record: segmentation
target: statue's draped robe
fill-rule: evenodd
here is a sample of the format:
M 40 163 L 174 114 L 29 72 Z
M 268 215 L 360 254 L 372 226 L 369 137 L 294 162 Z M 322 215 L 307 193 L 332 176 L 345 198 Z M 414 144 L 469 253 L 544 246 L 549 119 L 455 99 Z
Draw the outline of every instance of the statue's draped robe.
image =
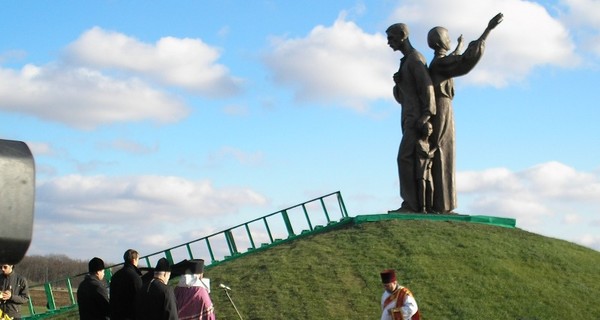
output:
M 434 86 L 436 101 L 436 114 L 432 117 L 433 133 L 431 137 L 431 145 L 439 148 L 433 160 L 432 169 L 432 177 L 435 191 L 433 205 L 433 211 L 443 213 L 448 213 L 457 208 L 455 174 L 455 127 L 452 103 L 454 95 L 454 88 L 453 77 L 465 75 L 473 69 L 483 54 L 485 46 L 483 39 L 471 42 L 463 54 L 451 55 L 447 56 L 436 54 L 429 66 L 429 73 Z

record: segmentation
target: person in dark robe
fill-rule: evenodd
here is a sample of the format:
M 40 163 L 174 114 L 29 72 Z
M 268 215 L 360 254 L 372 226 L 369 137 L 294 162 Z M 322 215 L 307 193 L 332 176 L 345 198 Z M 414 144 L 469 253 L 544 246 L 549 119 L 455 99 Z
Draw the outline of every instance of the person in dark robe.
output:
M 143 284 L 135 299 L 135 319 L 140 320 L 178 320 L 176 302 L 173 289 L 168 283 L 171 273 L 170 265 L 166 258 L 160 258 L 154 270 L 154 276 Z
M 213 304 L 209 294 L 210 290 L 208 279 L 204 279 L 204 260 L 200 259 L 193 259 L 191 260 L 185 260 L 177 264 L 173 265 L 173 276 L 177 273 L 181 274 L 179 282 L 177 286 L 174 290 L 179 319 L 182 320 L 216 320 L 215 316 Z
M 433 133 L 431 139 L 431 144 L 437 149 L 437 153 L 433 159 L 432 168 L 432 178 L 435 191 L 433 205 L 433 211 L 439 213 L 451 213 L 457 207 L 455 173 L 455 126 L 452 102 L 454 95 L 454 77 L 465 75 L 473 69 L 480 59 L 484 52 L 486 39 L 490 31 L 496 27 L 503 19 L 503 15 L 499 13 L 490 20 L 487 27 L 479 39 L 471 42 L 463 54 L 459 54 L 462 41 L 462 35 L 459 39 L 459 44 L 454 52 L 448 54 L 450 47 L 450 40 L 447 29 L 440 27 L 435 27 L 428 32 L 428 46 L 434 50 L 434 56 L 429 65 L 429 71 L 435 92 L 436 106 L 436 114 L 432 116 Z

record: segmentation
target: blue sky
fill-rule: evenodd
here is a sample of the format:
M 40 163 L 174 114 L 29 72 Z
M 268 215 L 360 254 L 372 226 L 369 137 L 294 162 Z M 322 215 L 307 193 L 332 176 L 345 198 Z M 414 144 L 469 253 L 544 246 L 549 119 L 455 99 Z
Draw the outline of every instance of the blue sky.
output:
M 0 138 L 25 141 L 35 154 L 37 176 L 34 235 L 28 254 L 63 254 L 83 260 L 96 256 L 118 263 L 123 251 L 131 247 L 146 255 L 337 190 L 342 193 L 350 215 L 383 213 L 400 205 L 395 157 L 400 139 L 400 106 L 392 99 L 391 90 L 401 56 L 386 45 L 385 29 L 394 22 L 409 24 L 411 43 L 430 60 L 433 54 L 426 44 L 427 31 L 438 24 L 447 28 L 454 43 L 461 33 L 467 42 L 478 38 L 493 15 L 502 11 L 505 20 L 489 35 L 484 56 L 472 72 L 455 80 L 457 94 L 454 100 L 457 136 L 458 213 L 516 218 L 518 228 L 600 250 L 600 169 L 597 122 L 600 75 L 600 1 L 578 0 L 528 2 L 515 0 L 446 1 L 414 0 L 406 1 L 51 1 L 1 1 L 0 8 Z

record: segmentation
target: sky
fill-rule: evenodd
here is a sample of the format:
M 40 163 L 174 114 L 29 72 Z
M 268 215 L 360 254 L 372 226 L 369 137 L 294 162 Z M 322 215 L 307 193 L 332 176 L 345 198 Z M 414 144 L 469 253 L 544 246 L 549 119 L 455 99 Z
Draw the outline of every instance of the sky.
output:
M 401 136 L 400 119 L 401 106 L 392 98 L 393 74 L 397 71 L 401 54 L 388 48 L 385 29 L 400 21 L 409 25 L 411 43 L 430 61 L 433 53 L 426 43 L 427 32 L 436 25 L 448 28 L 453 47 L 461 34 L 467 43 L 479 37 L 493 16 L 502 11 L 505 20 L 487 37 L 485 54 L 471 73 L 455 79 L 456 158 L 458 213 L 513 218 L 520 229 L 600 250 L 600 147 L 598 140 L 600 64 L 600 0 L 525 1 L 505 0 L 266 1 L 31 1 L 0 1 L 0 138 L 27 142 L 34 156 L 36 167 L 36 196 L 33 235 L 28 255 L 63 254 L 83 261 L 95 256 L 118 263 L 126 249 L 134 248 L 144 255 L 178 245 L 335 191 L 341 192 L 350 216 L 384 213 L 400 206 L 396 157 Z

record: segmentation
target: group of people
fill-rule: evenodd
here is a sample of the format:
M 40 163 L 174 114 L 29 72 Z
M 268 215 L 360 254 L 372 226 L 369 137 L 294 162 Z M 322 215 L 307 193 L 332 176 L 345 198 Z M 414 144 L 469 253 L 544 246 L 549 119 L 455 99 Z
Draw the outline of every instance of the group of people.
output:
M 473 69 L 483 54 L 487 35 L 503 20 L 503 15 L 499 13 L 491 19 L 482 35 L 476 40 L 470 43 L 464 53 L 460 54 L 464 38 L 459 37 L 456 50 L 451 52 L 450 41 L 447 29 L 440 27 L 436 27 L 430 30 L 427 37 L 428 46 L 434 50 L 434 56 L 429 66 L 423 55 L 410 44 L 408 25 L 401 23 L 392 24 L 386 31 L 389 46 L 395 51 L 399 51 L 403 54 L 398 72 L 393 75 L 394 83 L 393 94 L 397 102 L 402 105 L 401 125 L 402 135 L 397 161 L 400 184 L 400 194 L 403 200 L 401 208 L 389 212 L 452 213 L 457 206 L 455 180 L 455 133 L 452 100 L 454 96 L 454 77 L 465 75 Z
M 128 249 L 123 256 L 125 265 L 112 276 L 108 289 L 104 277 L 106 268 L 102 259 L 95 257 L 88 262 L 88 273 L 76 291 L 80 320 L 216 320 L 214 309 L 209 293 L 210 289 L 203 278 L 204 270 L 204 261 L 200 259 L 184 260 L 171 266 L 166 258 L 159 259 L 155 267 L 143 275 L 138 267 L 139 255 L 136 250 Z M 382 320 L 420 320 L 420 315 L 416 300 L 409 289 L 400 285 L 397 280 L 395 270 L 387 269 L 380 273 L 383 286 L 385 290 L 381 298 Z M 10 319 L 17 320 L 22 319 L 19 306 L 28 302 L 29 292 L 26 279 L 13 271 L 13 265 L 3 264 L 0 279 L 1 296 L 0 307 L 0 320 Z M 175 289 L 168 284 L 170 277 L 181 277 Z
M 209 295 L 210 289 L 203 279 L 204 269 L 204 261 L 200 259 L 184 260 L 172 266 L 166 258 L 159 259 L 155 267 L 151 269 L 145 274 L 138 268 L 139 256 L 137 250 L 129 249 L 124 254 L 124 265 L 112 276 L 108 289 L 104 280 L 105 265 L 101 258 L 93 257 L 88 264 L 88 273 L 83 281 L 79 286 L 77 292 L 77 301 L 81 320 L 104 320 L 108 319 L 117 320 L 211 320 L 215 319 L 214 308 Z M 170 278 L 180 277 L 179 282 L 175 288 L 168 285 Z

